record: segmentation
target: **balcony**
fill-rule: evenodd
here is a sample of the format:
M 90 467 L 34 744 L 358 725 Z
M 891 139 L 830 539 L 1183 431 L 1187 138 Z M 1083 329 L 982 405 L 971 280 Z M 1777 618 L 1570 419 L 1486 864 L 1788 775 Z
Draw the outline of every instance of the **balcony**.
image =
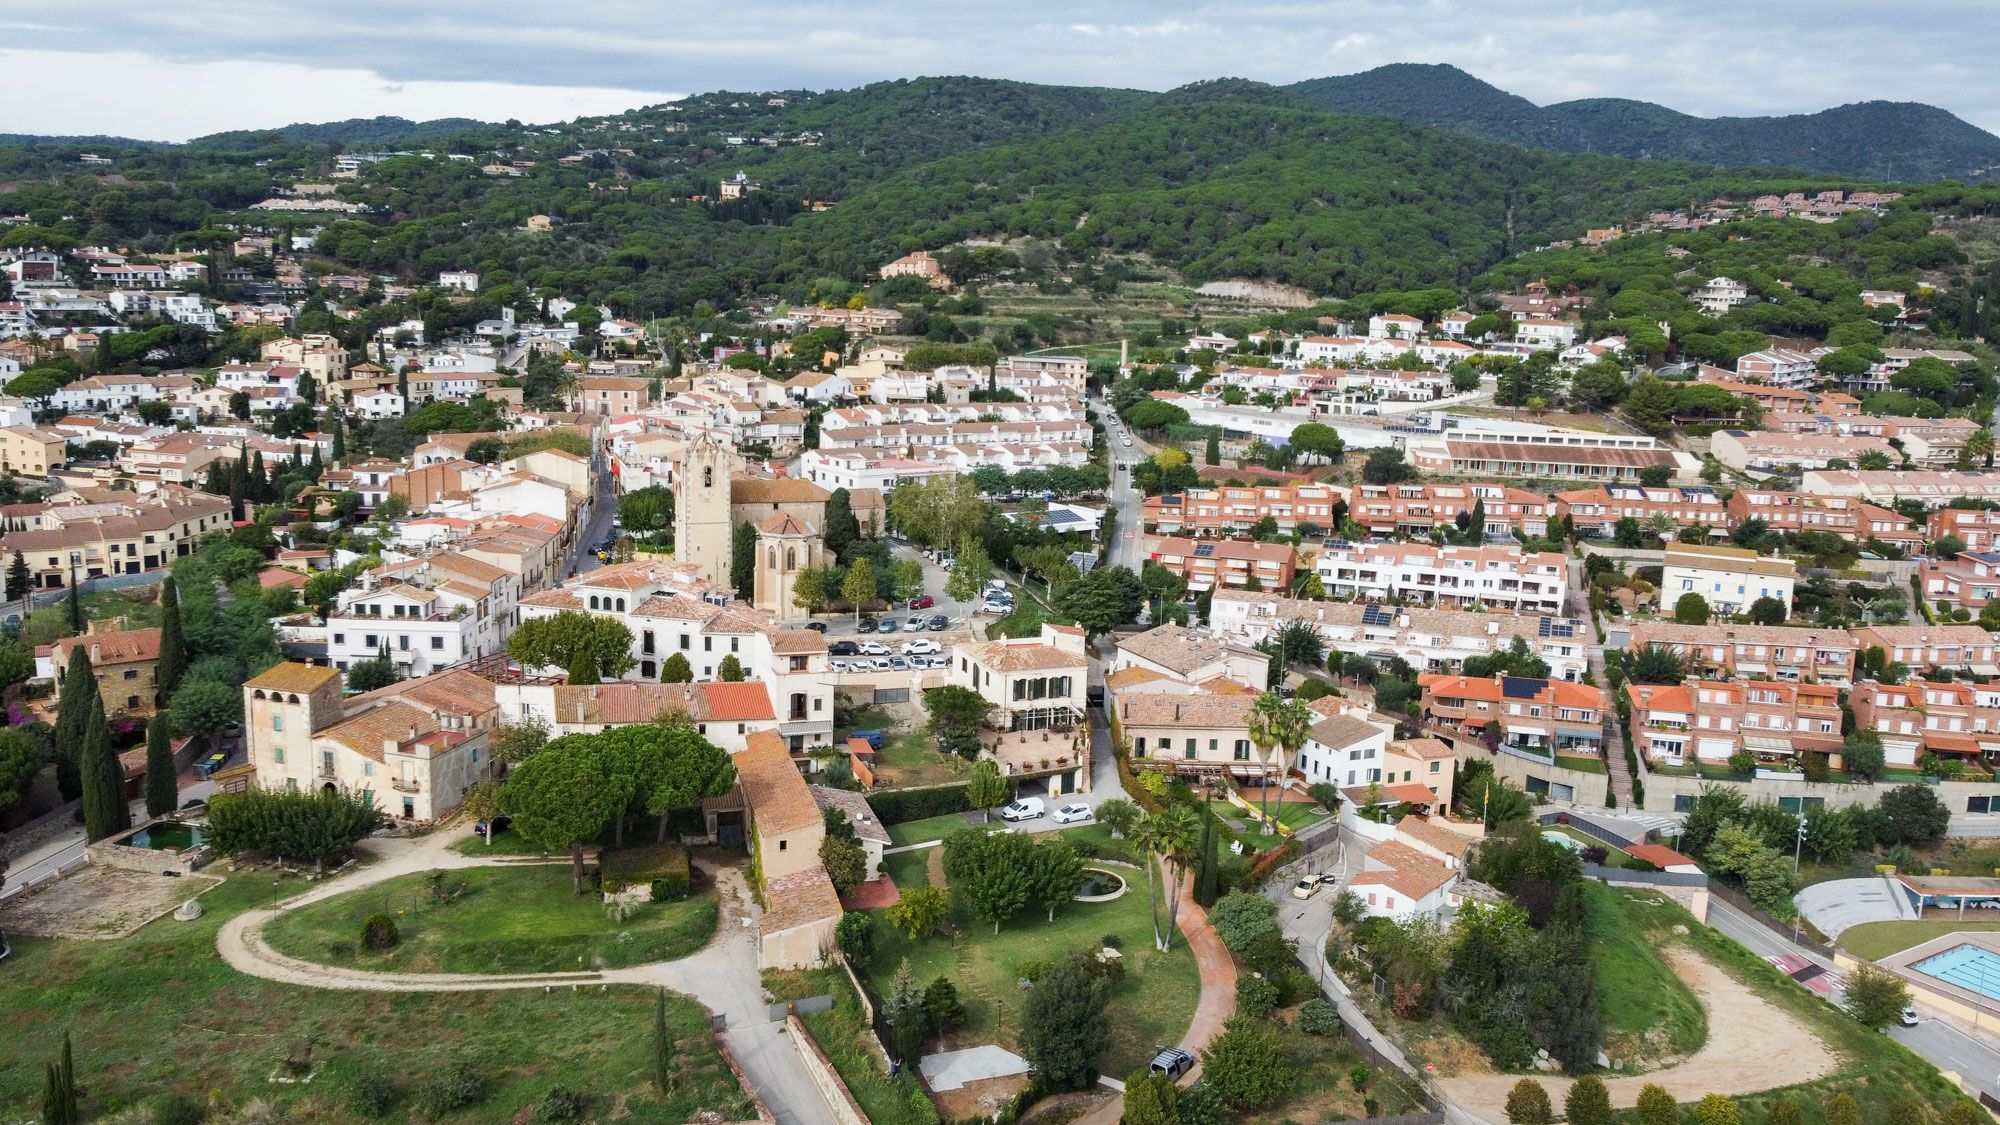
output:
M 413 779 L 400 779 L 392 782 L 392 789 L 398 792 L 415 794 L 421 792 L 421 783 Z

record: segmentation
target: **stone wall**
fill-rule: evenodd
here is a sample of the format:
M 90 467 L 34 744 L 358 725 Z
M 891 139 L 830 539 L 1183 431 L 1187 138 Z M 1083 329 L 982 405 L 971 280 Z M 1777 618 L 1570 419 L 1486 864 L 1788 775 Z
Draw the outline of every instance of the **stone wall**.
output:
M 795 1014 L 787 1017 L 787 1027 L 807 1071 L 833 1111 L 833 1125 L 870 1125 L 870 1121 L 803 1021 Z
M 1762 778 L 1750 781 L 1714 781 L 1693 777 L 1671 776 L 1646 769 L 1642 780 L 1644 791 L 1643 809 L 1648 812 L 1672 813 L 1676 795 L 1695 797 L 1708 785 L 1726 785 L 1741 788 L 1750 802 L 1775 802 L 1782 798 L 1815 798 L 1824 800 L 1826 807 L 1873 806 L 1887 790 L 1903 783 L 1886 781 L 1871 785 L 1840 782 L 1807 782 L 1802 779 Z M 1940 782 L 1930 787 L 1953 815 L 1967 814 L 1967 799 L 1973 796 L 2000 797 L 2000 785 L 1993 782 L 1952 782 Z

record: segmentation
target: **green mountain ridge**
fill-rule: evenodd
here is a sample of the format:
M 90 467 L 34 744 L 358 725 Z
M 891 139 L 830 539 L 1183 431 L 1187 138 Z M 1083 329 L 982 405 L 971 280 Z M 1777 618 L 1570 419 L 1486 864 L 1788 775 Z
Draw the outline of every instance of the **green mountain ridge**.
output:
M 1498 141 L 1560 151 L 1743 166 L 1772 166 L 1910 182 L 1979 178 L 2000 170 L 2000 139 L 1939 108 L 1921 103 L 1864 101 L 1805 115 L 1699 118 L 1648 102 L 1614 98 L 1587 99 L 1539 106 L 1449 65 L 1400 63 L 1350 75 L 1311 79 L 1285 88 L 1338 111 L 1390 116 Z

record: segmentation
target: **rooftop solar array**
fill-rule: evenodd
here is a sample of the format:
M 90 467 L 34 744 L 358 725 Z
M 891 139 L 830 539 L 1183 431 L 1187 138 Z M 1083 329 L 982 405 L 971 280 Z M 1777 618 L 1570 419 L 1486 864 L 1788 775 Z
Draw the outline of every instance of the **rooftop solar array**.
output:
M 1366 626 L 1393 626 L 1395 618 L 1393 613 L 1385 607 L 1378 605 L 1371 604 L 1364 607 L 1362 623 Z
M 1213 543 L 1203 543 L 1195 545 L 1195 557 L 1212 557 L 1214 553 L 1215 547 Z
M 1575 625 L 1573 621 L 1544 617 L 1539 620 L 1539 636 L 1546 638 L 1569 638 L 1575 636 Z
M 1501 680 L 1503 697 L 1513 699 L 1534 699 L 1546 689 L 1547 681 L 1543 679 L 1503 676 Z

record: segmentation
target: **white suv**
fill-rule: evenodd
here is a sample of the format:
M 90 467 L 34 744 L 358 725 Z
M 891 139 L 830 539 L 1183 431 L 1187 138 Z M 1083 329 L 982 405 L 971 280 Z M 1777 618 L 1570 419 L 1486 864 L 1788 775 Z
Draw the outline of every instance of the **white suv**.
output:
M 903 655 L 933 655 L 941 652 L 941 647 L 937 642 L 927 639 L 905 642 L 900 648 Z

